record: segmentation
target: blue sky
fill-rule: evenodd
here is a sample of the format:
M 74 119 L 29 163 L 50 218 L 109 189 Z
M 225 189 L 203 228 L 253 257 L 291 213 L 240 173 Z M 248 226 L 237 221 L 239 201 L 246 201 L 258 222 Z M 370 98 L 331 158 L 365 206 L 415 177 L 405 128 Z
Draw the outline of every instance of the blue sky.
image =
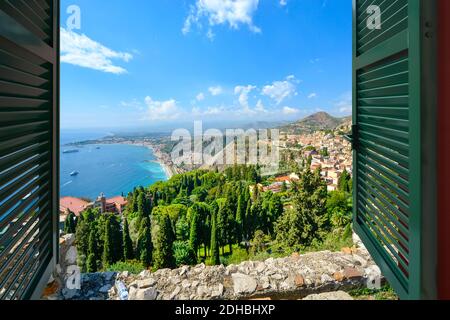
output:
M 170 125 L 175 127 L 197 120 L 214 123 L 234 122 L 296 120 L 318 111 L 326 111 L 337 116 L 349 115 L 351 111 L 351 0 L 95 0 L 61 0 L 61 128 L 156 129 Z M 71 4 L 80 7 L 81 29 L 71 29 L 65 21 L 73 16 L 66 11 Z

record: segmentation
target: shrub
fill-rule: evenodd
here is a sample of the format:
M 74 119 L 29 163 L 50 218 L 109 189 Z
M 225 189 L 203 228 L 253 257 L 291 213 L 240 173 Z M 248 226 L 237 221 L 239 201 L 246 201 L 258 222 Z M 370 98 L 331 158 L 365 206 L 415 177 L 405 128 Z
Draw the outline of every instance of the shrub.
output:
M 197 259 L 196 255 L 194 251 L 187 241 L 176 241 L 173 245 L 173 249 L 176 266 L 178 267 L 182 265 L 194 265 L 197 263 Z
M 120 272 L 127 271 L 131 273 L 132 274 L 138 274 L 145 269 L 142 263 L 136 260 L 129 260 L 125 262 L 118 262 L 109 266 L 108 265 L 107 271 Z
M 238 247 L 233 249 L 233 253 L 227 257 L 226 262 L 228 264 L 240 264 L 241 262 L 249 260 L 249 255 L 245 249 L 243 248 Z

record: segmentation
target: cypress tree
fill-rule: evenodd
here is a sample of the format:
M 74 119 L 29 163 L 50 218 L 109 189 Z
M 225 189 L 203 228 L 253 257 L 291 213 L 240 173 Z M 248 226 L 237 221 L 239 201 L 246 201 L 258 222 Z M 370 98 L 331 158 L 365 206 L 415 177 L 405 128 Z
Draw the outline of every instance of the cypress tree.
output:
M 236 219 L 236 224 L 235 233 L 236 233 L 235 237 L 239 244 L 242 241 L 243 237 L 244 221 L 245 217 L 245 213 L 244 200 L 244 196 L 240 194 L 236 211 L 236 216 L 235 221 Z
M 218 239 L 217 238 L 218 236 L 216 219 L 216 215 L 213 211 L 212 216 L 211 239 L 211 260 L 212 264 L 216 265 L 220 264 L 219 245 Z
M 98 271 L 98 264 L 99 258 L 98 249 L 97 236 L 95 230 L 91 230 L 89 238 L 89 243 L 88 256 L 87 260 L 86 267 L 88 273 L 94 273 Z
M 221 204 L 216 217 L 216 225 L 218 240 L 218 244 L 222 249 L 222 253 L 224 253 L 224 249 L 223 248 L 226 244 L 227 234 L 227 222 L 228 218 L 226 208 L 226 204 L 224 203 L 222 204 Z
M 158 224 L 159 230 L 155 236 L 153 260 L 153 266 L 157 269 L 166 268 L 170 268 L 174 266 L 174 261 L 172 247 L 173 243 L 173 239 L 172 228 L 169 216 L 166 214 L 161 214 L 158 218 Z
M 112 227 L 112 223 L 111 219 L 107 219 L 105 226 L 104 242 L 102 259 L 104 268 L 114 263 L 114 240 Z
M 198 253 L 198 249 L 200 242 L 200 220 L 199 213 L 197 209 L 196 205 L 195 205 L 189 209 L 191 211 L 190 215 L 191 219 L 190 230 L 189 242 L 191 247 L 197 255 Z
M 350 176 L 345 168 L 338 180 L 338 190 L 344 192 L 349 192 L 351 191 L 349 182 L 350 178 Z
M 127 218 L 124 218 L 123 232 L 122 237 L 124 256 L 124 260 L 132 260 L 134 257 L 133 246 L 129 231 L 129 227 Z
M 82 271 L 85 272 L 86 264 L 86 260 L 88 257 L 89 239 L 91 228 L 91 223 L 86 219 L 81 219 L 77 225 L 76 230 L 76 240 L 77 238 L 76 244 L 78 255 L 79 265 Z
M 298 190 L 294 196 L 294 208 L 281 216 L 276 226 L 277 242 L 287 247 L 299 248 L 301 246 L 309 246 L 314 239 L 322 240 L 321 239 L 325 230 L 326 211 L 327 189 L 325 181 L 320 177 L 320 170 L 316 170 L 313 174 L 308 168 L 303 174 L 301 178 Z
M 151 227 L 150 218 L 146 216 L 142 221 L 138 237 L 138 251 L 139 259 L 147 269 L 151 265 L 152 261 L 152 256 L 153 246 L 151 236 Z
M 139 219 L 141 220 L 147 216 L 146 207 L 146 201 L 145 194 L 140 192 L 137 198 L 137 210 Z
M 244 218 L 245 226 L 244 224 L 245 235 L 247 239 L 250 239 L 252 235 L 253 224 L 252 213 L 252 209 L 251 211 L 252 204 L 250 199 L 248 199 L 245 214 L 245 220 Z
M 67 234 L 74 234 L 76 231 L 76 218 L 75 214 L 71 211 L 69 211 L 64 224 L 64 232 Z

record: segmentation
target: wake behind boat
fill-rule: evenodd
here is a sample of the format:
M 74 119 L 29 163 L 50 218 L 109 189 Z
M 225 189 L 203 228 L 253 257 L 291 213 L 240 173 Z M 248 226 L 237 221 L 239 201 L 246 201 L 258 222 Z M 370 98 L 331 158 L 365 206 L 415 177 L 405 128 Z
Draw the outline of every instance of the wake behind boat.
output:
M 80 151 L 77 149 L 71 149 L 69 150 L 65 150 L 64 149 L 63 154 L 78 153 Z

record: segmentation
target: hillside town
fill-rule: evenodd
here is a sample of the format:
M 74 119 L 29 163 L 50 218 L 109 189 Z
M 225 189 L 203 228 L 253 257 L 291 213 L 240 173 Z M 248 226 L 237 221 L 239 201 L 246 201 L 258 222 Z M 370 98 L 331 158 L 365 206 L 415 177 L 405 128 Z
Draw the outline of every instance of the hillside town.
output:
M 352 153 L 350 143 L 342 136 L 333 132 L 321 131 L 317 131 L 313 133 L 294 135 L 282 135 L 281 149 L 288 152 L 294 152 L 300 156 L 298 161 L 303 161 L 303 159 L 310 159 L 310 169 L 313 171 L 320 168 L 322 177 L 326 180 L 328 187 L 328 191 L 333 191 L 337 190 L 338 180 L 344 170 L 351 175 L 353 170 L 352 165 Z M 295 180 L 295 174 L 289 177 L 285 177 L 285 181 Z

